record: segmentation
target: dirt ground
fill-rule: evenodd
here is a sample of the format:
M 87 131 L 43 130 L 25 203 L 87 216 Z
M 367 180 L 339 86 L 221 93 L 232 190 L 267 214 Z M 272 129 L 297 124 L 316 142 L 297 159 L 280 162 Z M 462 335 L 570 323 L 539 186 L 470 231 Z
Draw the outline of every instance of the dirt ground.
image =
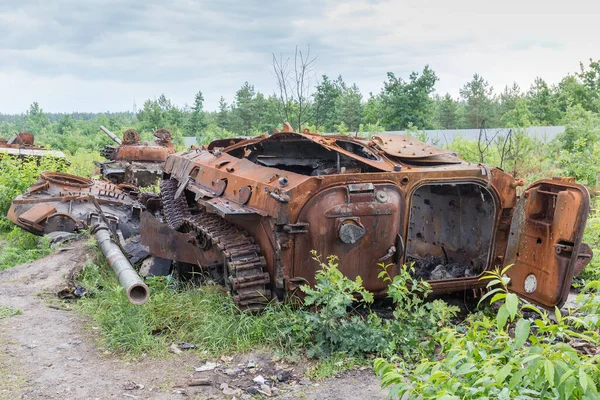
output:
M 97 399 L 120 398 L 126 399 L 251 398 L 247 388 L 256 387 L 263 392 L 254 393 L 253 398 L 272 397 L 288 399 L 376 399 L 385 397 L 373 372 L 365 368 L 348 371 L 337 377 L 320 382 L 311 382 L 303 377 L 304 368 L 303 364 L 286 364 L 266 353 L 241 354 L 216 360 L 206 360 L 197 352 L 185 352 L 162 359 L 143 358 L 138 360 L 128 360 L 109 353 L 105 354 L 96 346 L 97 335 L 86 319 L 76 312 L 51 308 L 51 299 L 64 287 L 68 274 L 85 264 L 88 254 L 83 240 L 71 244 L 46 258 L 0 272 L 0 305 L 21 309 L 22 314 L 0 320 L 0 399 Z M 210 371 L 196 372 L 195 368 L 203 366 L 209 361 L 220 365 Z M 253 379 L 265 378 L 267 387 L 256 384 Z M 202 386 L 190 386 L 190 383 L 208 383 Z

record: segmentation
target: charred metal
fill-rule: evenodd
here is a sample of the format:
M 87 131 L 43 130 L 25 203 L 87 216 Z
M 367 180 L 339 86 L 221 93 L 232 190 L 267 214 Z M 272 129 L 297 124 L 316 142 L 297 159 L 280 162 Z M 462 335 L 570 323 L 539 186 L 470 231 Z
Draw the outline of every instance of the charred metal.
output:
M 73 175 L 55 172 L 43 172 L 35 184 L 30 187 L 28 191 L 14 199 L 8 212 L 8 218 L 14 223 L 23 229 L 37 235 L 43 235 L 55 231 L 76 232 L 89 228 L 100 220 L 104 216 L 108 219 L 115 229 L 121 231 L 125 239 L 139 234 L 139 223 L 142 206 L 135 198 L 137 193 L 132 191 L 130 186 L 117 185 L 104 181 L 96 181 Z
M 499 169 L 463 162 L 450 151 L 425 144 L 412 137 L 382 134 L 366 139 L 344 136 L 324 136 L 311 132 L 296 133 L 286 124 L 283 130 L 253 138 L 226 139 L 215 141 L 205 148 L 169 155 L 165 162 L 161 190 L 162 208 L 142 215 L 142 241 L 154 255 L 174 260 L 223 283 L 242 309 L 261 309 L 272 296 L 282 298 L 303 283 L 313 284 L 317 265 L 311 257 L 311 249 L 322 255 L 336 254 L 339 258 L 340 270 L 351 279 L 360 275 L 367 289 L 379 295 L 385 294 L 386 286 L 378 277 L 381 262 L 398 267 L 405 263 L 415 265 L 415 275 L 429 281 L 434 292 L 450 292 L 483 286 L 478 277 L 486 270 L 510 264 L 511 289 L 532 302 L 548 307 L 564 304 L 573 275 L 581 271 L 591 256 L 589 247 L 581 242 L 589 207 L 589 195 L 585 187 L 565 179 L 542 180 L 534 183 L 518 198 L 516 188 L 524 184 Z
M 132 129 L 125 131 L 122 141 L 113 133 L 101 125 L 101 130 L 119 146 L 106 146 L 100 153 L 110 161 L 97 163 L 101 174 L 115 184 L 126 183 L 141 187 L 151 186 L 159 181 L 162 174 L 162 166 L 168 155 L 175 152 L 171 133 L 165 129 L 160 129 L 154 132 L 156 142 L 141 142 L 139 133 Z

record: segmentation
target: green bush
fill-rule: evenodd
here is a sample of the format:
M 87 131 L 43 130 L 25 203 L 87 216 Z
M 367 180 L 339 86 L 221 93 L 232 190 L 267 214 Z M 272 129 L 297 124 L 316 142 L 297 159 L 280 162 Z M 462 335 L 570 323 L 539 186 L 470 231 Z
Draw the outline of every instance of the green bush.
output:
M 316 282 L 314 288 L 304 284 L 300 289 L 305 293 L 304 306 L 317 308 L 315 313 L 304 313 L 307 330 L 313 339 L 308 351 L 308 357 L 323 357 L 339 352 L 351 355 L 383 352 L 386 346 L 386 340 L 381 320 L 374 314 L 369 311 L 365 317 L 355 312 L 356 307 L 369 306 L 373 301 L 373 295 L 364 289 L 360 276 L 351 281 L 339 271 L 336 256 L 330 256 L 325 264 L 313 253 L 314 258 L 321 265 L 315 276 Z
M 0 270 L 6 269 L 36 260 L 49 254 L 51 251 L 49 243 L 46 238 L 33 235 L 16 227 L 9 228 L 5 226 L 5 229 L 12 229 L 6 233 L 0 234 L 0 245 L 2 249 L 0 252 Z
M 404 265 L 395 276 L 391 277 L 388 271 L 389 265 L 380 264 L 383 270 L 379 275 L 388 285 L 388 295 L 394 303 L 393 319 L 386 321 L 387 341 L 389 345 L 388 354 L 401 354 L 404 359 L 416 360 L 433 353 L 435 345 L 433 338 L 437 331 L 448 324 L 456 315 L 459 311 L 458 307 L 450 306 L 442 300 L 427 302 L 426 298 L 431 292 L 431 288 L 427 282 L 413 277 L 414 271 L 413 267 Z
M 9 157 L 0 157 L 0 217 L 4 218 L 14 198 L 23 193 L 37 180 L 41 172 L 48 171 L 63 170 L 64 164 L 50 158 L 28 158 L 20 160 Z
M 532 306 L 519 307 L 520 299 L 506 290 L 509 280 L 502 271 L 490 272 L 486 278 L 491 279 L 488 287 L 498 286 L 489 293 L 492 303 L 499 301 L 503 302 L 494 319 L 483 313 L 472 314 L 467 320 L 464 328 L 450 327 L 442 329 L 434 336 L 440 351 L 439 355 L 431 354 L 415 364 L 395 356 L 391 360 L 380 358 L 374 362 L 375 370 L 382 380 L 382 386 L 391 387 L 390 396 L 406 399 L 562 399 L 598 399 L 597 387 L 600 383 L 599 357 L 580 354 L 565 341 L 573 337 L 594 344 L 598 341 L 597 333 L 577 331 L 576 327 L 584 323 L 581 319 L 573 317 L 563 318 L 558 310 L 554 316 L 556 323 L 551 322 L 547 314 Z M 532 326 L 531 321 L 523 317 L 520 309 L 533 311 L 540 316 Z

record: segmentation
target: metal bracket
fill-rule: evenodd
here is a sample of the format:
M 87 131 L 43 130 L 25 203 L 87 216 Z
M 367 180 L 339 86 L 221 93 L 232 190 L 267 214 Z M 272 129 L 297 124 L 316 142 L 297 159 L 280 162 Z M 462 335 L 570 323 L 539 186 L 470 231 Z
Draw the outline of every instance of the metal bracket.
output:
M 191 179 L 191 176 L 188 175 L 185 179 L 181 181 L 174 196 L 175 199 L 178 199 L 186 188 L 188 184 Z
M 87 219 L 87 223 L 89 227 L 96 225 L 104 221 L 102 217 L 99 213 L 93 212 L 89 212 Z M 109 223 L 109 227 L 111 231 L 115 232 L 118 230 L 119 222 L 119 218 L 115 216 L 105 214 L 106 221 Z
M 377 260 L 380 262 L 382 262 L 392 257 L 396 252 L 396 248 L 395 246 L 391 246 L 388 250 L 386 255 L 385 255 Z
M 301 223 L 290 224 L 286 224 L 281 226 L 282 231 L 286 233 L 293 234 L 304 233 L 308 233 L 308 228 L 309 224 L 300 222 Z

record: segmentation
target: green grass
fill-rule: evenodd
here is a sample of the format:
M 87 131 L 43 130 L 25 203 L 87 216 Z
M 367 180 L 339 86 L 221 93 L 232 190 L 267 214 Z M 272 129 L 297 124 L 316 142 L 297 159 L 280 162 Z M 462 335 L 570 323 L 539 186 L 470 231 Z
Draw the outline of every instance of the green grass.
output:
M 290 327 L 299 326 L 299 317 L 289 306 L 277 305 L 267 308 L 260 316 L 237 312 L 229 296 L 224 294 L 220 286 L 192 286 L 170 281 L 165 277 L 155 277 L 147 281 L 151 292 L 149 301 L 141 306 L 134 306 L 129 303 L 110 268 L 103 261 L 96 264 L 90 263 L 84 267 L 79 282 L 90 291 L 90 296 L 79 300 L 76 307 L 89 316 L 100 326 L 102 333 L 102 344 L 109 350 L 133 356 L 144 354 L 159 355 L 166 353 L 171 343 L 188 342 L 196 344 L 199 350 L 214 355 L 246 351 L 265 346 L 275 352 L 294 352 L 297 343 L 290 335 Z
M 0 305 L 0 319 L 2 319 L 17 315 L 21 315 L 23 311 L 11 307 L 5 306 Z
M 307 368 L 306 375 L 307 378 L 318 381 L 331 377 L 345 371 L 350 370 L 357 366 L 370 364 L 366 358 L 355 358 L 349 357 L 344 353 L 336 353 L 329 357 L 321 360 L 313 365 Z
M 43 257 L 51 253 L 51 249 L 47 239 L 33 235 L 14 226 L 10 231 L 0 233 L 0 245 L 2 249 L 0 252 L 0 271 L 19 265 L 33 261 Z

